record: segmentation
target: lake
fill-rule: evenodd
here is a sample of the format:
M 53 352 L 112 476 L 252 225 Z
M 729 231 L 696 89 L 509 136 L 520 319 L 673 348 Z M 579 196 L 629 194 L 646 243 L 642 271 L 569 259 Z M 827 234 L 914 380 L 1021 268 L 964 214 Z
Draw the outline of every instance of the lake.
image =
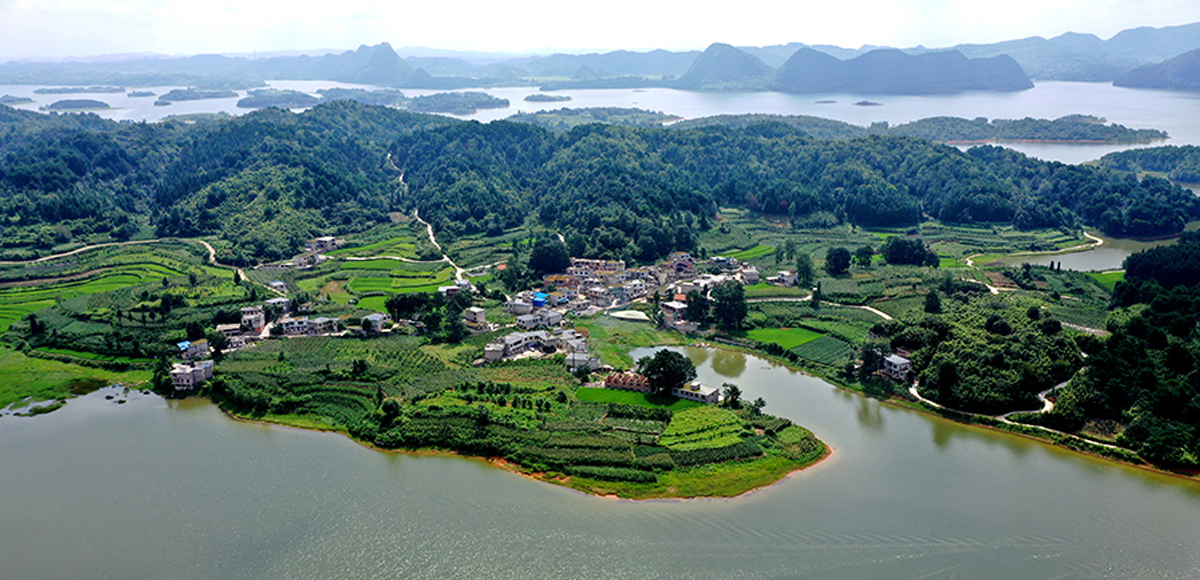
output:
M 689 119 L 724 114 L 762 113 L 788 115 L 810 115 L 844 121 L 862 126 L 882 120 L 894 125 L 934 116 L 979 117 L 1010 119 L 1029 117 L 1051 119 L 1075 113 L 1095 115 L 1132 128 L 1153 128 L 1167 131 L 1172 137 L 1167 141 L 1146 145 L 1049 144 L 1005 144 L 1012 148 L 1042 159 L 1074 163 L 1094 160 L 1111 151 L 1166 144 L 1200 144 L 1200 93 L 1118 88 L 1106 83 L 1040 82 L 1031 90 L 1009 93 L 971 93 L 935 96 L 891 96 L 848 94 L 797 95 L 773 92 L 723 91 L 698 92 L 669 89 L 609 89 L 555 91 L 573 98 L 565 103 L 529 103 L 523 98 L 538 91 L 535 87 L 477 89 L 510 101 L 509 108 L 484 110 L 458 118 L 488 121 L 505 118 L 518 112 L 587 107 L 634 107 L 665 112 Z M 97 113 L 113 120 L 153 121 L 175 114 L 222 111 L 241 115 L 249 110 L 236 108 L 238 98 L 181 102 L 165 107 L 153 107 L 154 98 L 132 98 L 122 94 L 40 95 L 32 93 L 40 86 L 0 86 L 0 95 L 28 96 L 38 102 L 18 107 L 31 110 L 64 98 L 96 98 L 117 108 Z M 269 81 L 269 86 L 314 94 L 318 89 L 338 87 L 368 87 L 328 81 Z M 404 90 L 406 95 L 417 96 L 444 91 Z M 881 106 L 862 107 L 852 104 L 862 100 L 878 102 Z M 148 89 L 160 95 L 175 87 L 157 87 Z
M 705 383 L 737 382 L 749 398 L 766 397 L 768 411 L 804 423 L 836 451 L 826 462 L 746 497 L 722 500 L 629 502 L 593 497 L 514 475 L 469 458 L 389 454 L 368 450 L 339 435 L 235 422 L 203 400 L 169 401 L 133 393 L 120 405 L 104 398 L 110 388 L 76 400 L 46 417 L 0 419 L 0 566 L 10 578 L 324 579 L 328 578 L 637 579 L 776 578 L 1191 579 L 1200 574 L 1200 484 L 1099 461 L 1017 437 L 956 424 L 843 392 L 819 380 L 737 352 L 686 348 Z
M 1177 243 L 1175 238 L 1161 240 L 1145 241 L 1130 239 L 1112 238 L 1102 235 L 1092 234 L 1103 239 L 1103 244 L 1091 250 L 1059 254 L 1028 256 L 1011 256 L 1002 258 L 998 261 L 1009 264 L 1029 263 L 1036 265 L 1048 266 L 1052 261 L 1056 264 L 1061 263 L 1064 269 L 1080 271 L 1108 271 L 1121 269 L 1125 258 L 1134 253 L 1152 248 Z M 1193 231 L 1200 230 L 1200 220 L 1186 224 L 1185 231 Z

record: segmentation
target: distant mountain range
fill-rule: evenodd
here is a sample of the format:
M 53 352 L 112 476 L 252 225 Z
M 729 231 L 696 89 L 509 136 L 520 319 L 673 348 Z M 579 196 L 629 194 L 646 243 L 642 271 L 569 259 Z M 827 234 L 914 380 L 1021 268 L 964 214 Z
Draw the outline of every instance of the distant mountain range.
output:
M 905 94 L 949 93 L 970 90 L 1016 91 L 1031 86 L 1028 80 L 1113 81 L 1145 65 L 1158 63 L 1200 48 L 1200 23 L 1172 27 L 1127 29 L 1105 41 L 1092 34 L 1068 33 L 1052 38 L 1033 37 L 990 44 L 964 44 L 943 49 L 864 46 L 857 49 L 796 43 L 761 47 L 738 47 L 717 43 L 702 52 L 656 50 L 647 52 L 615 51 L 606 53 L 523 56 L 456 53 L 429 49 L 404 49 L 413 55 L 403 59 L 388 43 L 318 56 L 299 54 L 254 58 L 243 56 L 201 55 L 182 58 L 136 55 L 126 59 L 95 58 L 53 63 L 13 62 L 0 64 L 0 84 L 115 85 L 128 87 L 182 85 L 206 88 L 248 88 L 262 85 L 265 80 L 329 80 L 398 88 L 450 89 L 538 84 L 546 88 L 631 88 L 661 86 L 688 89 L 747 89 L 801 92 L 850 92 Z M 1195 87 L 1197 76 L 1180 63 L 1174 63 L 1172 88 Z M 1130 79 L 1150 78 L 1151 72 L 1139 72 Z M 1120 83 L 1144 83 L 1152 81 L 1124 80 Z
M 1114 81 L 1114 85 L 1131 88 L 1146 88 L 1176 90 L 1200 90 L 1200 50 L 1194 50 L 1175 57 L 1163 62 L 1140 67 L 1123 75 Z

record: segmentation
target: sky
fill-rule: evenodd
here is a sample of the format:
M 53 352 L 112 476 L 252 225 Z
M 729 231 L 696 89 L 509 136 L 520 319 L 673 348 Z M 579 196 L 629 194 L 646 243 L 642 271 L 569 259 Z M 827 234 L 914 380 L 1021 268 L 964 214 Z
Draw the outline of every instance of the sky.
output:
M 188 54 L 261 52 L 318 49 L 352 49 L 362 44 L 391 43 L 395 48 L 421 46 L 464 51 L 509 52 L 580 52 L 625 49 L 699 50 L 714 42 L 758 46 L 796 42 L 856 48 L 863 45 L 944 47 L 960 43 L 985 43 L 1034 36 L 1052 37 L 1067 31 L 1094 33 L 1105 39 L 1127 27 L 1180 25 L 1200 21 L 1200 0 L 743 0 L 719 3 L 648 0 L 608 0 L 592 3 L 557 0 L 421 0 L 0 0 L 0 61 L 53 59 L 131 53 Z

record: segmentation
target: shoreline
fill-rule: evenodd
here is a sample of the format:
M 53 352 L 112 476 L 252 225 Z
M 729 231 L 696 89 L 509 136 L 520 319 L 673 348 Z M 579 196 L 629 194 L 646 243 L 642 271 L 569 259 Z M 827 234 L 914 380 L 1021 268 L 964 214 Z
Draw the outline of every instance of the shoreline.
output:
M 223 409 L 207 397 L 200 397 L 214 405 L 225 415 L 236 422 L 320 433 L 331 433 L 338 434 L 363 447 L 373 451 L 385 453 L 418 456 L 451 456 L 481 462 L 493 467 L 527 479 L 564 488 L 589 497 L 635 502 L 658 501 L 729 500 L 739 498 L 768 489 L 800 473 L 824 463 L 836 453 L 832 447 L 818 438 L 824 449 L 821 455 L 792 469 L 774 481 L 756 486 L 731 496 L 680 496 L 658 497 L 621 497 L 615 494 L 604 494 L 592 493 L 569 485 L 572 476 L 564 474 L 557 477 L 546 477 L 545 472 L 527 472 L 520 465 L 499 456 L 486 456 L 465 454 L 455 450 L 430 448 L 408 449 L 387 449 L 352 437 L 345 431 L 330 428 L 326 429 L 305 427 L 267 420 L 244 417 Z

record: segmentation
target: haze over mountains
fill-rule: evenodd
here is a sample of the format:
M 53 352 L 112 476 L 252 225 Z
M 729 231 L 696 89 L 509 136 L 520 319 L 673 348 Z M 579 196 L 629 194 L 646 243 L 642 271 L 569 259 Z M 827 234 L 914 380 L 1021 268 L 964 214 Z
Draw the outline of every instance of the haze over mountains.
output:
M 427 49 L 401 49 L 414 55 L 404 59 L 387 42 L 337 54 L 273 56 L 264 58 L 212 55 L 171 58 L 141 56 L 125 59 L 89 59 L 49 63 L 15 62 L 0 64 L 0 84 L 37 84 L 151 86 L 174 85 L 215 86 L 243 88 L 260 85 L 266 80 L 327 80 L 402 88 L 452 89 L 537 83 L 547 88 L 629 88 L 659 86 L 694 90 L 709 89 L 776 90 L 788 92 L 852 92 L 894 94 L 927 94 L 969 91 L 1014 91 L 1031 87 L 1032 80 L 1113 81 L 1139 67 L 1160 62 L 1200 48 L 1200 23 L 1172 27 L 1127 29 L 1106 40 L 1091 34 L 1068 33 L 1052 38 L 1033 37 L 991 44 L 964 44 L 939 50 L 920 46 L 901 50 L 870 46 L 853 49 L 795 43 L 762 47 L 737 47 L 716 42 L 703 52 L 654 50 L 647 52 L 616 51 L 600 54 L 555 54 L 546 56 L 472 55 Z M 1143 80 L 1160 73 L 1140 73 L 1121 86 L 1192 87 L 1199 82 L 1191 69 L 1176 62 L 1168 80 Z

